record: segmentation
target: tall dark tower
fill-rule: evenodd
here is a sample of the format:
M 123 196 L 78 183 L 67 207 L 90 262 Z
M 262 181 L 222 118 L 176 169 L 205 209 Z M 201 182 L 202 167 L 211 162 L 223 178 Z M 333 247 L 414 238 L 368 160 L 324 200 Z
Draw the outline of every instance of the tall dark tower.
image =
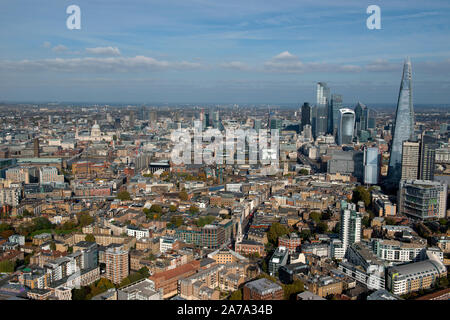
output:
M 38 138 L 34 138 L 33 142 L 34 156 L 35 157 L 37 158 L 40 157 L 39 148 L 39 140 Z
M 388 180 L 391 185 L 397 187 L 401 177 L 402 149 L 402 145 L 404 141 L 410 140 L 414 140 L 414 113 L 412 95 L 412 70 L 410 58 L 407 58 L 404 64 L 403 73 L 400 88 L 396 113 L 393 131 L 393 138 L 390 152 L 390 156 L 388 172 Z
M 438 146 L 436 139 L 430 136 L 422 134 L 420 145 L 420 154 L 419 175 L 419 179 L 422 180 L 430 180 L 430 181 L 434 180 L 434 174 L 435 160 L 436 150 Z
M 304 126 L 307 125 L 311 125 L 311 108 L 309 104 L 309 103 L 306 102 L 302 105 L 301 110 L 301 130 L 303 130 Z

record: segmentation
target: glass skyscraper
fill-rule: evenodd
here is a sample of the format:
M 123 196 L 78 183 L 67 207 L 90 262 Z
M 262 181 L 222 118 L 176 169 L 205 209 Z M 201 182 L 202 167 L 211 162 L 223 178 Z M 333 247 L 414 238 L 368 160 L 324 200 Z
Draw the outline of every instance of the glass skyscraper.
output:
M 338 129 L 338 145 L 347 144 L 351 144 L 353 140 L 354 135 L 355 117 L 355 112 L 350 109 L 344 108 L 339 110 Z
M 367 184 L 378 184 L 379 170 L 379 153 L 378 148 L 370 147 L 366 147 L 364 150 L 364 183 Z
M 329 130 L 328 128 L 329 133 L 333 134 L 333 136 L 337 132 L 339 113 L 339 109 L 343 108 L 343 100 L 341 95 L 337 94 L 333 94 L 331 97 L 331 102 L 329 106 L 328 119 L 328 124 Z
M 404 141 L 412 140 L 414 135 L 414 114 L 412 96 L 412 73 L 411 62 L 409 58 L 407 58 L 404 64 L 403 73 L 400 88 L 396 113 L 393 131 L 393 138 L 391 146 L 388 174 L 388 181 L 393 185 L 397 186 L 400 180 L 402 169 L 401 171 L 402 155 L 402 145 Z

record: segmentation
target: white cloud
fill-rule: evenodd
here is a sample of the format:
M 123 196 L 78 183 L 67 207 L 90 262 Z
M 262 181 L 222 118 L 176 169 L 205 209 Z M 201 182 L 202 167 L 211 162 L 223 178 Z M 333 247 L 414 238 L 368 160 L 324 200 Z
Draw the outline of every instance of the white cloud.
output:
M 54 47 L 53 46 L 52 51 L 53 51 L 57 53 L 67 52 L 68 50 L 68 48 L 66 46 L 62 45 L 58 45 Z
M 119 56 L 121 55 L 120 51 L 117 47 L 113 47 L 109 46 L 110 47 L 102 47 L 86 48 L 86 52 L 90 54 L 102 55 L 115 56 Z
M 203 68 L 203 64 L 185 61 L 177 62 L 173 62 L 155 59 L 150 57 L 142 56 L 134 57 L 118 57 L 98 58 L 90 57 L 65 59 L 61 58 L 37 60 L 5 61 L 0 61 L 0 69 L 12 70 L 30 72 L 40 71 L 63 72 L 70 72 L 103 73 L 113 72 L 121 73 L 151 71 L 176 70 L 186 70 Z
M 232 62 L 228 62 L 220 64 L 221 67 L 224 68 L 229 69 L 242 71 L 246 71 L 251 70 L 251 67 L 245 63 L 240 61 L 230 61 Z

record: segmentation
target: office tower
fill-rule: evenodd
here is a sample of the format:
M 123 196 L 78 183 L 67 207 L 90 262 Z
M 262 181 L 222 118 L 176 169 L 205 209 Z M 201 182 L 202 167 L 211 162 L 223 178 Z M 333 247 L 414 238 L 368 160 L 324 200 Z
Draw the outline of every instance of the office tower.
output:
M 309 104 L 309 103 L 306 102 L 302 105 L 301 110 L 301 129 L 303 130 L 305 125 L 311 125 L 311 108 Z
M 445 124 L 441 124 L 440 127 L 440 131 L 438 132 L 442 135 L 445 135 L 448 131 L 449 126 L 446 122 Z
M 447 184 L 433 181 L 417 180 L 401 180 L 399 190 L 399 199 L 398 203 L 399 207 L 399 213 L 404 214 L 416 219 L 424 220 L 428 219 L 445 218 L 446 216 Z
M 253 126 L 256 132 L 259 132 L 261 129 L 262 123 L 261 119 L 255 119 L 254 122 L 254 126 Z
M 316 95 L 316 105 L 319 106 L 327 106 L 329 102 L 330 89 L 328 87 L 326 83 L 322 82 L 318 82 L 317 84 Z
M 434 180 L 435 159 L 436 155 L 436 149 L 439 148 L 435 138 L 427 135 L 422 135 L 420 146 L 420 152 L 419 175 L 419 180 Z
M 312 119 L 313 133 L 316 138 L 321 135 L 325 135 L 328 131 L 328 105 L 330 101 L 330 90 L 325 82 L 318 82 L 316 92 L 316 105 L 312 112 Z
M 403 143 L 402 152 L 401 175 L 401 180 L 410 179 L 418 179 L 419 169 L 419 154 L 420 146 L 418 142 L 404 141 Z
M 357 105 L 356 105 L 354 110 L 355 114 L 355 130 L 358 135 L 361 130 L 366 130 L 366 114 L 367 106 L 358 101 Z
M 129 272 L 129 255 L 127 250 L 125 250 L 121 247 L 114 247 L 112 248 L 108 248 L 105 252 L 106 276 L 106 278 L 110 280 L 115 284 L 119 284 L 122 280 L 128 276 Z
M 327 132 L 327 113 L 328 111 L 326 106 L 315 106 L 312 110 L 312 123 L 313 131 L 315 138 L 316 138 L 321 135 L 325 135 Z
M 393 139 L 391 145 L 388 174 L 388 180 L 392 185 L 396 186 L 401 178 L 402 145 L 404 141 L 413 140 L 414 130 L 414 114 L 412 98 L 412 74 L 411 63 L 409 58 L 405 61 L 404 65 L 401 83 L 400 87 L 397 107 L 393 131 Z
M 149 113 L 149 125 L 151 128 L 155 128 L 157 123 L 157 112 L 155 110 L 151 110 Z
M 121 126 L 121 122 L 120 118 L 115 118 L 114 124 L 114 128 L 117 129 L 119 129 Z
M 372 130 L 376 128 L 376 113 L 373 109 L 367 108 L 364 111 L 365 126 L 362 130 Z
M 353 140 L 354 135 L 355 117 L 355 112 L 350 109 L 344 108 L 339 110 L 338 125 L 338 145 L 347 144 L 351 144 Z
M 199 120 L 200 120 L 202 124 L 202 128 L 206 127 L 205 126 L 205 116 L 204 109 L 201 109 L 199 116 Z
M 374 184 L 374 185 L 378 184 L 379 170 L 380 166 L 379 165 L 379 157 L 380 159 L 378 148 L 366 147 L 365 146 L 364 153 L 364 183 L 367 184 Z
M 139 119 L 144 121 L 148 119 L 147 118 L 146 110 L 145 106 L 141 106 L 139 114 Z
M 135 116 L 134 111 L 130 111 L 129 120 L 129 125 L 131 129 L 133 129 L 135 125 Z
M 38 158 L 39 156 L 40 158 L 39 145 L 39 139 L 37 138 L 36 137 L 33 141 L 34 157 Z
M 352 203 L 348 203 L 345 201 L 341 201 L 341 206 L 340 229 L 340 239 L 342 242 L 344 250 L 354 243 L 360 242 L 361 238 L 361 227 L 362 215 L 356 211 L 356 205 Z
M 205 128 L 210 126 L 210 114 L 211 113 L 207 112 L 205 114 Z
M 270 121 L 270 129 L 274 129 L 281 130 L 282 128 L 282 119 L 275 118 L 271 118 Z
M 328 120 L 329 128 L 328 130 L 330 134 L 336 135 L 337 131 L 339 114 L 339 110 L 343 108 L 343 103 L 342 96 L 338 94 L 333 94 L 331 97 L 331 101 L 328 114 L 329 115 Z
M 307 139 L 311 140 L 312 138 L 312 129 L 311 125 L 307 124 L 308 125 L 305 125 L 302 132 L 305 139 Z

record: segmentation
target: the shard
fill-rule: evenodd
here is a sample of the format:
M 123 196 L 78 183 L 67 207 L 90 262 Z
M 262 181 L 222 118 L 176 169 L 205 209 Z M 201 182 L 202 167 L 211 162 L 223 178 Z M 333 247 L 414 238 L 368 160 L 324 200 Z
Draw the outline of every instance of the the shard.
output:
M 393 186 L 397 187 L 401 177 L 402 147 L 403 141 L 412 140 L 414 135 L 414 113 L 412 97 L 412 73 L 411 62 L 409 58 L 407 58 L 404 64 L 402 77 L 399 94 L 397 107 L 393 131 L 393 138 L 391 146 L 388 174 L 388 180 Z

